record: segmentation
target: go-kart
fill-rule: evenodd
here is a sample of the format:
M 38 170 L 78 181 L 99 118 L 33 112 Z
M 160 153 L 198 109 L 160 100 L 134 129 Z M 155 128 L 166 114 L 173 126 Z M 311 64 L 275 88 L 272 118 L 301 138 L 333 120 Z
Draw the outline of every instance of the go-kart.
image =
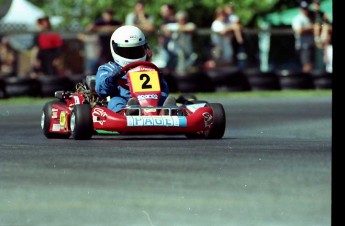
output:
M 107 108 L 108 100 L 100 97 L 95 91 L 95 75 L 86 76 L 83 82 L 76 84 L 76 91 L 55 91 L 56 100 L 48 102 L 44 105 L 41 120 L 41 127 L 44 135 L 48 138 L 62 138 L 66 139 L 71 136 L 77 140 L 86 140 L 91 139 L 93 135 L 101 134 L 100 131 L 117 132 L 113 134 L 180 134 L 184 135 L 188 138 L 221 139 L 224 135 L 226 124 L 225 112 L 221 103 L 210 103 L 195 98 L 191 98 L 180 96 L 173 105 L 168 105 L 158 106 L 158 101 L 161 96 L 161 92 L 159 70 L 152 62 L 140 61 L 128 65 L 122 68 L 126 75 L 127 80 L 119 79 L 118 82 L 123 87 L 129 89 L 132 97 L 138 100 L 139 105 L 127 105 L 120 112 L 115 112 Z M 128 114 L 129 110 L 133 113 Z

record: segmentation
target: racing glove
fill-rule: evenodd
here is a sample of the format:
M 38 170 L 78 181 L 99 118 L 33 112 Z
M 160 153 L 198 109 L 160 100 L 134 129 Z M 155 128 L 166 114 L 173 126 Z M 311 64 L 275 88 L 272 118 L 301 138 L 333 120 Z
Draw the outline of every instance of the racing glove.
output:
M 100 66 L 97 72 L 96 77 L 96 92 L 101 95 L 108 95 L 114 92 L 115 92 L 117 85 L 117 79 L 121 77 L 122 74 L 121 67 L 116 64 L 112 62 L 108 63 Z
M 110 62 L 107 64 L 102 66 L 106 67 L 109 74 L 108 78 L 109 82 L 113 84 L 117 84 L 117 79 L 121 78 L 123 74 L 120 66 L 114 63 Z

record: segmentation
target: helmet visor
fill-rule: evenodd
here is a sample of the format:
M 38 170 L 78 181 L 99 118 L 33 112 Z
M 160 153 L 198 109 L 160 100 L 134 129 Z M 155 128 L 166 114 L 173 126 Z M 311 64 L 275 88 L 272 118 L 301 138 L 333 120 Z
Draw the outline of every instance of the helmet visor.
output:
M 145 45 L 133 47 L 119 47 L 113 40 L 112 45 L 113 49 L 116 54 L 127 59 L 138 59 L 144 57 L 146 53 Z

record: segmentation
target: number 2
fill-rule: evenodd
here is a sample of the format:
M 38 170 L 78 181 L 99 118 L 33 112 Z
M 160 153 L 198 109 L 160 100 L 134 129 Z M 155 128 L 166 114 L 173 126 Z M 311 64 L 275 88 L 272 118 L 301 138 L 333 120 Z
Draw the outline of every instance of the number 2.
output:
M 134 92 L 146 92 L 150 91 L 155 92 L 160 91 L 160 81 L 159 76 L 157 71 L 134 71 L 129 73 L 130 84 L 131 88 Z
M 153 86 L 149 84 L 150 80 L 150 76 L 146 74 L 141 74 L 140 76 L 140 80 L 144 80 L 144 81 L 141 88 L 144 89 L 151 89 L 152 87 Z

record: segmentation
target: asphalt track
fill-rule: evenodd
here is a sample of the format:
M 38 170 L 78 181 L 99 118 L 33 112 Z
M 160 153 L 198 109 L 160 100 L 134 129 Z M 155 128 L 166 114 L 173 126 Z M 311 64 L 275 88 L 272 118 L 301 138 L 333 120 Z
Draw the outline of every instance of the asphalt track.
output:
M 220 140 L 188 140 L 183 136 L 94 136 L 91 141 L 59 140 L 49 140 L 44 137 L 40 128 L 40 118 L 42 103 L 14 104 L 0 104 L 0 225 L 58 225 L 90 225 L 110 226 L 114 225 L 181 226 L 223 226 L 322 226 L 331 225 L 332 143 L 332 98 L 330 94 L 321 95 L 244 97 L 240 98 L 213 98 L 208 101 L 223 103 L 227 116 L 227 128 L 224 138 Z

